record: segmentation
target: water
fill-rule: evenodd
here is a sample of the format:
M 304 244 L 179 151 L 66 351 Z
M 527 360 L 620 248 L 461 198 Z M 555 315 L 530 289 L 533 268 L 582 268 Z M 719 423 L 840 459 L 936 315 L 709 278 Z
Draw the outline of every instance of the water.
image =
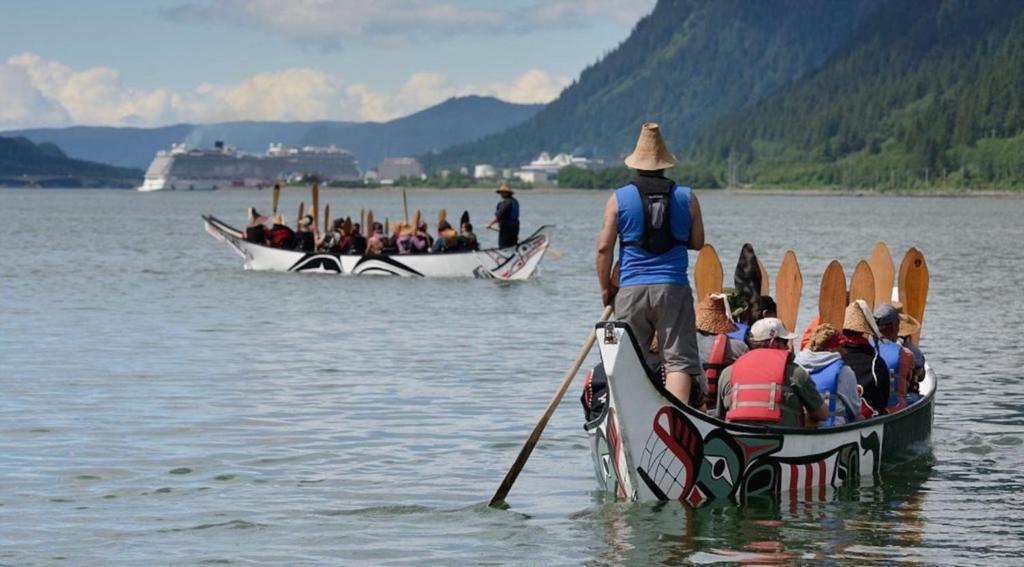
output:
M 750 562 L 766 563 L 900 561 L 965 564 L 1019 564 L 1024 553 L 1024 370 L 1017 339 L 1022 310 L 1013 293 L 1021 284 L 1024 200 L 748 196 L 702 193 L 708 239 L 722 254 L 727 273 L 743 241 L 752 241 L 772 275 L 788 247 L 797 250 L 806 280 L 801 322 L 811 317 L 820 273 L 833 256 L 849 268 L 883 238 L 898 256 L 912 243 L 924 249 L 933 276 L 922 344 L 941 378 L 932 457 L 885 475 L 880 485 L 842 493 L 836 502 L 690 509 L 677 504 L 641 505 L 612 502 L 596 491 L 578 402 L 581 380 L 574 383 L 502 511 L 486 508 L 487 502 L 600 311 L 591 250 L 606 193 L 521 193 L 526 232 L 541 222 L 557 224 L 552 241 L 565 257 L 545 259 L 539 278 L 523 284 L 245 273 L 237 256 L 203 232 L 199 215 L 207 211 L 239 225 L 248 204 L 269 208 L 270 192 L 235 191 L 141 195 L 133 192 L 3 190 L 0 194 L 4 223 L 0 264 L 0 565 L 285 564 L 628 564 Z M 442 206 L 455 216 L 467 207 L 481 228 L 496 199 L 487 192 L 415 191 L 408 198 L 430 218 Z M 321 198 L 336 214 L 371 207 L 378 218 L 400 216 L 400 192 L 325 190 Z M 292 215 L 304 193 L 285 193 L 281 208 Z M 490 243 L 495 234 L 477 230 Z

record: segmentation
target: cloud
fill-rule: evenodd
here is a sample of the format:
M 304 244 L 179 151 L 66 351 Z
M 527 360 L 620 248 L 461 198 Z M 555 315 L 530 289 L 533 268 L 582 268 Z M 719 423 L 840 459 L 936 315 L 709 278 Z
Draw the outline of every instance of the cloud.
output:
M 444 38 L 454 35 L 488 35 L 525 32 L 539 29 L 548 30 L 575 29 L 605 23 L 630 26 L 652 9 L 656 0 L 538 0 L 524 7 L 512 7 L 498 3 L 496 7 L 481 8 L 461 6 L 450 1 L 406 0 L 371 1 L 367 0 L 223 0 L 194 0 L 160 11 L 166 18 L 183 24 L 198 25 L 221 24 L 253 29 L 283 37 L 294 43 L 314 45 L 326 49 L 338 49 L 348 42 L 369 43 L 380 46 L 408 45 L 417 41 Z
M 395 92 L 382 92 L 360 83 L 347 83 L 335 75 L 313 68 L 296 68 L 260 73 L 231 84 L 203 83 L 190 90 L 138 89 L 126 86 L 117 70 L 105 67 L 76 70 L 57 61 L 46 60 L 33 53 L 21 53 L 0 64 L 0 129 L 71 125 L 154 126 L 180 122 L 202 123 L 243 120 L 307 121 L 316 120 L 365 120 L 384 121 L 403 116 L 441 102 L 453 96 L 488 95 L 519 103 L 543 103 L 552 100 L 570 82 L 564 77 L 554 77 L 542 70 L 531 70 L 509 80 L 488 84 L 453 84 L 443 73 L 425 72 L 412 74 Z

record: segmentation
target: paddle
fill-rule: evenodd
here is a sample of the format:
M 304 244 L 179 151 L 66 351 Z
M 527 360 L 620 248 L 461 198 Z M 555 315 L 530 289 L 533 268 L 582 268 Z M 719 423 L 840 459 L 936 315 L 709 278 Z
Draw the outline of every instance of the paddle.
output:
M 700 250 L 697 257 L 694 272 L 698 303 L 712 293 L 721 293 L 723 289 L 723 273 L 722 266 L 716 251 L 712 245 L 706 243 Z
M 276 215 L 278 211 L 278 207 L 280 199 L 281 189 L 279 183 L 275 183 L 272 194 L 273 207 L 272 213 Z
M 329 203 L 325 205 L 324 212 L 324 229 L 323 229 L 325 233 L 329 232 L 330 212 L 330 208 Z
M 304 214 L 305 209 L 305 205 L 304 202 L 300 202 L 298 210 L 297 219 L 297 223 L 301 220 Z
M 785 254 L 775 281 L 776 289 L 776 301 L 778 318 L 782 320 L 787 329 L 795 332 L 802 292 L 802 274 L 794 251 L 788 250 Z
M 819 324 L 829 323 L 838 330 L 842 329 L 844 319 L 846 303 L 846 281 L 845 274 L 841 265 L 837 260 L 833 260 L 827 267 L 822 277 L 819 290 Z
M 504 501 L 531 454 L 550 418 L 559 404 L 568 388 L 592 347 L 596 339 L 596 328 L 592 328 L 589 333 L 573 364 L 563 377 L 562 381 L 540 419 L 527 439 L 513 464 L 506 474 L 502 482 L 489 503 L 489 507 L 499 507 Z M 612 306 L 606 306 L 603 311 L 598 322 L 604 322 L 609 318 L 613 310 Z
M 319 184 L 315 182 L 311 185 L 312 199 L 312 205 L 313 229 L 315 232 L 318 228 L 319 202 Z
M 365 233 L 368 239 L 375 234 L 374 225 L 374 215 L 371 209 L 366 213 L 366 217 L 365 219 L 367 224 L 364 227 Z
M 929 286 L 929 272 L 923 255 L 917 248 L 911 247 L 903 258 L 899 271 L 899 299 L 903 304 L 906 313 L 916 319 L 923 327 L 923 322 Z M 915 344 L 919 344 L 920 334 L 920 329 L 912 339 Z
M 889 250 L 884 241 L 879 241 L 874 247 L 868 262 L 874 276 L 875 290 L 875 305 L 888 304 L 892 303 L 892 291 L 894 280 L 894 264 Z
M 849 302 L 852 302 L 858 299 L 863 299 L 871 309 L 874 309 L 876 294 L 874 275 L 868 263 L 861 259 L 857 264 L 851 277 Z
M 408 203 L 407 198 L 407 194 L 406 189 L 403 188 L 402 193 L 403 198 L 404 218 L 405 223 L 408 224 L 409 222 Z
M 368 235 L 369 228 L 366 223 L 366 218 L 365 214 L 364 209 L 360 209 L 360 224 L 361 230 L 364 235 Z
M 769 274 L 763 263 L 762 263 L 758 257 L 757 261 L 761 279 L 760 291 L 760 295 L 765 296 L 770 296 L 769 279 Z

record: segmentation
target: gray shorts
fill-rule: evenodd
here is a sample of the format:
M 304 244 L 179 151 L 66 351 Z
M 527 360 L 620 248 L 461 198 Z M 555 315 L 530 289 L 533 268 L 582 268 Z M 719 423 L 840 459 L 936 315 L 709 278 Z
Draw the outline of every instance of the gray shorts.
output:
M 692 290 L 689 285 L 663 284 L 622 287 L 615 297 L 615 314 L 617 319 L 629 324 L 648 358 L 648 364 L 656 369 L 659 355 L 664 364 L 667 372 L 684 372 L 694 377 L 702 392 L 707 392 L 706 380 L 703 374 L 697 344 Z M 659 354 L 647 353 L 655 330 L 658 334 Z

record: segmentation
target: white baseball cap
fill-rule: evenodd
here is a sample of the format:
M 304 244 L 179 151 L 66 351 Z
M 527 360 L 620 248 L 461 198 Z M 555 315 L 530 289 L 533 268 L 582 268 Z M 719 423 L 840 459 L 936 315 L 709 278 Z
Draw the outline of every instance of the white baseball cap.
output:
M 786 340 L 796 339 L 797 334 L 788 331 L 781 320 L 777 318 L 764 318 L 754 323 L 750 329 L 750 339 L 756 341 L 766 341 L 776 338 Z

